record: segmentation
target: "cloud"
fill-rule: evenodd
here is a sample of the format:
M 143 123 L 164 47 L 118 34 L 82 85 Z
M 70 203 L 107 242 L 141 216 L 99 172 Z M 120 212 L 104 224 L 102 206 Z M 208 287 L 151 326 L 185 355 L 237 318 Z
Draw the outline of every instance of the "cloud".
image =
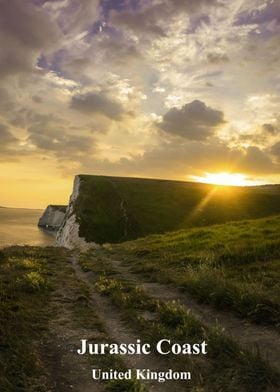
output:
M 58 15 L 57 19 L 60 26 L 63 26 L 63 30 L 67 35 L 76 36 L 80 33 L 85 31 L 98 19 L 99 13 L 99 0 L 68 0 L 64 1 L 61 1 L 56 4 L 52 1 L 47 1 L 46 8 L 52 13 L 57 13 Z
M 222 6 L 222 3 L 218 0 L 170 0 L 170 2 L 175 10 L 184 10 L 189 13 L 193 13 L 199 11 L 204 7 L 208 8 L 216 5 L 217 6 Z M 166 2 L 165 0 L 164 4 L 168 3 L 168 1 Z
M 233 2 L 222 0 L 26 0 L 0 0 L 0 122 L 9 126 L 0 131 L 1 143 L 0 151 L 3 156 L 18 156 L 28 167 L 28 160 L 45 157 L 56 167 L 64 166 L 71 170 L 81 167 L 86 171 L 110 174 L 181 178 L 187 175 L 200 175 L 205 171 L 222 171 L 229 170 L 262 175 L 279 172 L 278 120 L 279 60 L 278 18 L 276 2 L 256 0 Z M 5 78 L 11 75 L 20 75 L 20 78 Z
M 132 9 L 111 12 L 110 22 L 114 25 L 128 29 L 138 34 L 162 37 L 166 36 L 166 20 L 167 20 L 181 13 L 193 14 L 204 8 L 208 8 L 221 3 L 217 0 L 162 0 L 160 1 L 143 2 L 144 6 L 140 7 L 137 13 Z
M 115 13 L 111 19 L 112 23 L 120 27 L 124 27 L 137 33 L 148 34 L 158 36 L 165 36 L 164 28 L 158 25 L 156 21 L 156 15 L 161 6 L 157 6 L 150 9 L 146 10 L 140 13 L 131 12 L 127 12 Z
M 83 94 L 79 94 L 72 97 L 71 108 L 75 109 L 83 113 L 92 114 L 96 113 L 101 114 L 111 119 L 119 121 L 124 113 L 122 105 L 106 95 L 107 94 L 100 92 L 101 93 L 90 92 Z
M 262 130 L 266 133 L 270 133 L 268 134 L 275 135 L 277 132 L 277 128 L 273 125 L 269 123 L 266 123 L 262 125 Z
M 280 142 L 278 142 L 274 144 L 270 149 L 271 154 L 276 157 L 279 162 L 280 162 Z
M 244 150 L 242 159 L 239 164 L 243 171 L 251 173 L 264 173 L 266 174 L 272 172 L 276 172 L 280 169 L 279 165 L 275 165 L 267 153 L 259 148 L 255 146 L 250 146 Z
M 218 139 L 206 142 L 192 141 L 183 141 L 173 140 L 170 142 L 163 141 L 157 145 L 149 148 L 143 153 L 135 154 L 129 157 L 125 157 L 112 161 L 108 159 L 101 159 L 97 157 L 91 158 L 84 157 L 80 162 L 82 170 L 89 173 L 94 171 L 102 174 L 139 176 L 176 179 L 187 179 L 194 175 L 202 176 L 206 172 L 222 172 L 243 173 L 252 176 L 269 175 L 275 173 L 279 173 L 280 165 L 272 161 L 267 152 L 263 151 L 256 147 L 242 148 L 230 147 Z
M 273 21 L 276 21 L 279 25 L 280 21 L 280 6 L 279 1 L 275 0 L 273 1 L 269 1 L 261 7 L 254 9 L 250 8 L 238 14 L 236 18 L 235 23 L 238 25 L 257 24 L 261 24 Z
M 1 147 L 5 146 L 5 147 L 13 144 L 17 142 L 17 138 L 13 136 L 6 125 L 2 124 L 0 124 L 0 135 Z
M 195 100 L 190 103 L 184 105 L 181 109 L 174 108 L 170 109 L 163 117 L 162 121 L 158 124 L 159 128 L 168 133 L 173 135 L 177 135 L 190 140 L 204 140 L 215 133 L 217 127 L 225 123 L 223 112 L 212 108 L 208 106 L 203 102 L 198 100 Z
M 34 67 L 41 52 L 48 49 L 58 42 L 59 32 L 58 28 L 52 21 L 49 15 L 40 8 L 36 6 L 30 1 L 13 0 L 5 1 L 1 0 L 0 5 L 0 76 L 5 76 L 17 73 L 31 71 Z
M 8 127 L 4 124 L 0 123 L 0 161 L 12 161 L 16 159 L 20 154 L 20 152 L 18 149 L 18 145 L 19 141 L 10 131 Z
M 40 104 L 44 101 L 43 100 L 42 97 L 38 96 L 39 95 L 35 95 L 30 98 L 34 101 L 33 102 Z
M 72 135 L 68 134 L 60 129 L 55 130 L 49 130 L 45 133 L 32 133 L 29 138 L 29 141 L 37 147 L 42 150 L 53 152 L 57 153 L 57 157 L 63 159 L 68 159 L 74 156 L 80 156 L 87 153 L 91 150 L 93 145 L 93 141 L 92 137 L 79 135 Z M 67 155 L 65 157 L 61 156 L 62 153 Z
M 229 62 L 229 58 L 228 58 L 227 54 L 223 53 L 211 52 L 212 53 L 208 53 L 207 58 L 208 62 L 214 64 L 224 63 Z
M 28 127 L 29 136 L 27 140 L 28 144 L 36 148 L 35 152 L 42 151 L 53 155 L 60 161 L 79 161 L 85 155 L 89 155 L 92 153 L 95 144 L 92 136 L 85 134 L 74 134 L 70 126 L 68 128 L 64 122 L 52 115 L 47 115 L 33 114 L 30 119 L 32 125 Z

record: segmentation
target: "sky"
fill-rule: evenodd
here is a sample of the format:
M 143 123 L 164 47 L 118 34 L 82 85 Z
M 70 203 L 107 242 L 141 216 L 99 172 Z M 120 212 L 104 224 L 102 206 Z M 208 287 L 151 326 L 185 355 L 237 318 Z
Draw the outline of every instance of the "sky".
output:
M 0 205 L 18 207 L 43 208 L 49 204 L 66 204 L 71 192 L 74 175 L 81 173 L 186 180 L 202 180 L 225 173 L 230 173 L 248 184 L 280 183 L 280 97 L 280 2 L 276 0 L 15 0 L 0 0 Z

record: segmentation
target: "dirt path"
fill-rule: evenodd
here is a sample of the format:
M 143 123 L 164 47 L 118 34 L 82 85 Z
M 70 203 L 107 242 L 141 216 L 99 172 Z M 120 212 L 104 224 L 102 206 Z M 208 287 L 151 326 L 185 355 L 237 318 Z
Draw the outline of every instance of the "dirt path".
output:
M 125 266 L 119 261 L 106 256 L 105 260 L 109 262 L 117 273 L 119 278 L 134 282 L 150 296 L 157 299 L 169 301 L 175 300 L 195 315 L 202 322 L 206 325 L 213 327 L 217 326 L 223 329 L 226 334 L 245 347 L 251 348 L 253 347 L 258 349 L 262 355 L 262 357 L 268 361 L 270 365 L 280 371 L 280 336 L 276 331 L 271 328 L 262 326 L 256 326 L 243 319 L 239 318 L 228 312 L 220 312 L 207 305 L 200 304 L 189 295 L 178 290 L 170 286 L 157 283 L 145 282 L 145 279 L 141 275 L 130 272 L 129 266 Z M 104 257 L 99 251 L 99 256 Z
M 53 391 L 68 392 L 72 390 L 76 392 L 93 392 L 93 382 L 91 379 L 90 366 L 86 358 L 81 358 L 75 353 L 77 344 L 81 338 L 81 336 L 85 336 L 85 331 L 75 329 L 70 323 L 71 315 L 64 311 L 61 317 L 52 321 L 50 327 L 52 330 L 52 334 L 42 343 L 42 347 L 40 349 L 44 362 L 47 362 L 48 371 L 53 384 Z M 104 391 L 103 386 L 99 383 L 94 385 L 94 391 L 99 392 Z
M 114 306 L 112 306 L 107 298 L 98 294 L 94 288 L 93 281 L 98 279 L 99 276 L 94 277 L 92 272 L 84 272 L 81 268 L 77 260 L 77 255 L 74 255 L 71 259 L 73 267 L 77 277 L 89 286 L 92 302 L 92 306 L 97 309 L 98 315 L 103 321 L 107 331 L 112 340 L 118 343 L 129 343 L 134 342 L 140 337 L 131 331 L 122 320 L 120 315 Z M 146 356 L 140 355 L 126 355 L 124 359 L 128 368 L 149 369 L 152 371 L 159 371 L 168 370 L 166 363 L 151 354 Z M 145 381 L 145 385 L 148 387 L 148 391 L 162 392 L 171 390 L 169 382 L 161 383 L 151 380 L 153 381 Z M 174 382 L 172 387 L 173 391 L 183 391 L 185 389 L 178 385 L 174 387 Z
M 56 266 L 53 275 L 54 291 L 52 292 L 49 304 L 51 311 L 51 316 L 48 325 L 48 332 L 38 344 L 38 354 L 46 369 L 52 384 L 52 392 L 67 392 L 71 391 L 80 392 L 100 392 L 104 391 L 104 386 L 100 383 L 93 384 L 91 377 L 91 365 L 88 358 L 79 356 L 75 353 L 81 338 L 89 335 L 89 330 L 85 327 L 79 325 L 75 320 L 75 314 L 73 311 L 73 306 L 79 307 L 77 300 L 83 292 L 75 276 L 69 263 L 66 263 L 58 270 Z M 100 335 L 100 330 L 92 328 L 90 331 L 91 335 Z M 61 282 L 64 282 L 62 286 Z

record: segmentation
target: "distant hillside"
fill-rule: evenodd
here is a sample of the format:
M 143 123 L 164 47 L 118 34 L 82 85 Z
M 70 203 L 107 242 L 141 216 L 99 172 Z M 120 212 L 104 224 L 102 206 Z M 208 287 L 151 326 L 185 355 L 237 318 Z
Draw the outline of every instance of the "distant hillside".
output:
M 280 185 L 252 187 L 228 187 L 177 181 L 128 178 L 79 175 L 79 188 L 73 206 L 76 220 L 79 224 L 79 235 L 89 242 L 102 243 L 108 242 L 115 243 L 133 239 L 155 233 L 162 233 L 197 226 L 203 226 L 235 220 L 264 217 L 280 213 Z

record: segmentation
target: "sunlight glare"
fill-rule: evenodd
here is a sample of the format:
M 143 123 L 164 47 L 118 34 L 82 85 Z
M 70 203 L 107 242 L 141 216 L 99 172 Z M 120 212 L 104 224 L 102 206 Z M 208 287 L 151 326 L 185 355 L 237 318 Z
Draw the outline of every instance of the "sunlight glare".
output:
M 254 185 L 251 181 L 246 179 L 245 175 L 238 173 L 231 173 L 224 172 L 220 173 L 205 173 L 205 177 L 193 176 L 193 180 L 203 183 L 219 185 L 228 186 L 243 186 Z

